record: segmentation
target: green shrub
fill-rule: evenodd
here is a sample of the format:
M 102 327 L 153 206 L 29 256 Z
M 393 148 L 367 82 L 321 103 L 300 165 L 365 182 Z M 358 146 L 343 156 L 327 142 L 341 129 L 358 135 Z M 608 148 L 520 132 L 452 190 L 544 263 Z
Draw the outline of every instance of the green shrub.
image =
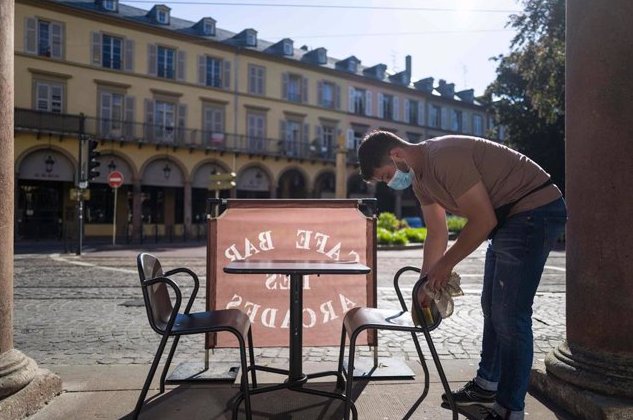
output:
M 384 228 L 378 226 L 377 231 L 377 240 L 379 244 L 392 244 L 393 242 L 393 233 L 388 230 Z
M 467 221 L 465 218 L 456 216 L 448 216 L 447 219 L 447 223 L 449 232 L 461 232 L 461 231 L 464 227 Z
M 427 228 L 405 228 L 403 230 L 409 242 L 416 243 L 422 243 L 425 241 L 427 234 Z
M 398 230 L 392 234 L 393 236 L 393 244 L 400 245 L 405 245 L 409 243 L 405 230 Z
M 396 217 L 393 213 L 387 212 L 383 212 L 378 216 L 377 227 L 385 229 L 389 231 L 389 232 L 393 232 L 399 229 L 401 223 Z

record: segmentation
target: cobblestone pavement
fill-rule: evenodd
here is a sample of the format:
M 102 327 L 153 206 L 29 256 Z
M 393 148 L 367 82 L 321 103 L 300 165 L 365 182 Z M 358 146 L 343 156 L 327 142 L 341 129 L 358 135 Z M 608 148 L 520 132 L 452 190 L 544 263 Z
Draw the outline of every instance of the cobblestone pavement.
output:
M 160 340 L 148 325 L 135 266 L 135 251 L 123 250 L 112 252 L 89 252 L 80 257 L 69 254 L 23 254 L 15 256 L 14 307 L 14 346 L 44 365 L 137 364 L 150 362 Z M 482 330 L 482 316 L 479 304 L 484 250 L 483 246 L 456 268 L 462 276 L 462 284 L 466 294 L 456 300 L 455 313 L 431 334 L 442 359 L 478 359 Z M 550 255 L 534 305 L 534 339 L 535 358 L 541 358 L 563 340 L 565 328 L 565 254 L 559 251 Z M 391 284 L 393 274 L 402 265 L 418 265 L 422 250 L 378 251 L 378 307 L 398 307 L 396 295 Z M 186 266 L 201 274 L 205 273 L 205 253 L 203 247 L 160 251 L 164 267 Z M 417 358 L 409 333 L 381 332 L 379 336 L 379 356 Z M 204 353 L 202 337 L 181 339 L 175 362 L 203 360 Z M 337 347 L 304 347 L 304 359 L 311 361 L 337 361 Z M 282 363 L 287 361 L 287 348 L 262 348 L 255 350 L 259 363 Z M 218 349 L 212 356 L 213 360 L 237 360 L 234 349 Z M 406 295 L 415 280 L 410 278 L 402 284 Z M 361 347 L 360 356 L 369 356 L 373 354 L 369 348 Z M 193 310 L 204 310 L 204 299 L 199 299 Z M 206 296 L 202 287 L 198 296 Z

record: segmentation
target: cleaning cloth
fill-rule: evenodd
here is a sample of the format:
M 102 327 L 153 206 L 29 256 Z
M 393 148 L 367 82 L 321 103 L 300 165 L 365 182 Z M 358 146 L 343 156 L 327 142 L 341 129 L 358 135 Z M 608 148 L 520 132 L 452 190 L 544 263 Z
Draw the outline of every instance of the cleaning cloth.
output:
M 426 296 L 433 300 L 442 318 L 447 318 L 451 316 L 454 310 L 454 305 L 453 298 L 455 297 L 464 295 L 463 291 L 460 286 L 461 280 L 460 276 L 456 272 L 452 272 L 447 283 L 439 290 L 434 291 L 430 289 L 427 282 L 423 284 L 422 289 Z M 433 324 L 433 317 L 431 309 L 422 305 L 422 309 L 427 325 Z M 412 317 L 416 326 L 421 325 L 412 307 Z

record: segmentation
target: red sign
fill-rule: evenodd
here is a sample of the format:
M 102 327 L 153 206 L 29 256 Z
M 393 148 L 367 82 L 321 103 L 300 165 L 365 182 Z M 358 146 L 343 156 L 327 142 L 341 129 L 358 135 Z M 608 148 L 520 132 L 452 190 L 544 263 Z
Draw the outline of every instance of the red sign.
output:
M 107 178 L 108 185 L 112 188 L 117 188 L 121 186 L 124 182 L 124 178 L 122 173 L 119 171 L 115 170 L 110 173 Z

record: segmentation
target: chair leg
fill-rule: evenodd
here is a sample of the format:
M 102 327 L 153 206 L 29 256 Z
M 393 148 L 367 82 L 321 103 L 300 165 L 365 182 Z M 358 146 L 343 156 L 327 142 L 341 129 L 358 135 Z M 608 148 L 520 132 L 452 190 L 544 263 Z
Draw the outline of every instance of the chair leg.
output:
M 253 328 L 249 328 L 248 333 L 248 343 L 249 353 L 251 372 L 251 384 L 253 388 L 257 388 L 257 381 L 256 376 L 255 361 L 253 344 L 252 329 Z
M 428 367 L 425 361 L 418 338 L 415 332 L 412 331 L 411 333 L 417 353 L 425 375 L 424 380 L 424 387 L 423 391 L 421 395 L 410 408 L 407 412 L 403 418 L 403 420 L 408 419 L 413 415 L 419 406 L 426 397 L 428 393 L 430 386 L 430 381 Z
M 134 420 L 138 419 L 141 409 L 153 378 L 157 368 L 168 339 L 170 337 L 167 335 L 163 335 L 161 341 L 157 350 L 155 356 L 140 394 L 135 407 L 133 414 L 133 418 Z
M 448 399 L 449 405 L 453 413 L 453 420 L 458 420 L 458 413 L 457 408 L 453 399 L 450 387 L 442 366 L 440 360 L 429 332 L 427 328 L 423 328 L 423 332 L 436 367 L 446 394 Z
M 344 363 L 345 345 L 347 332 L 344 324 L 343 323 L 342 330 L 340 344 L 338 364 L 337 375 L 337 381 L 336 388 L 344 391 L 345 385 L 344 376 L 343 378 Z
M 349 415 L 352 403 L 352 390 L 354 370 L 355 344 L 356 339 L 360 331 L 356 330 L 351 334 L 350 339 L 350 343 L 348 363 L 347 372 L 347 380 L 345 396 L 346 396 L 344 418 L 344 420 L 349 420 Z
M 160 394 L 164 393 L 165 387 L 165 382 L 168 371 L 174 354 L 179 341 L 180 337 L 179 335 L 175 336 L 163 369 L 160 380 Z
M 248 368 L 246 352 L 246 347 L 244 342 L 244 338 L 240 335 L 236 335 L 238 339 L 240 347 L 241 373 L 242 371 L 241 383 L 240 387 L 242 392 L 245 404 L 245 408 L 246 418 L 249 420 L 253 417 L 252 416 L 249 385 L 248 380 Z M 239 407 L 239 401 L 235 408 L 235 412 L 236 414 Z

